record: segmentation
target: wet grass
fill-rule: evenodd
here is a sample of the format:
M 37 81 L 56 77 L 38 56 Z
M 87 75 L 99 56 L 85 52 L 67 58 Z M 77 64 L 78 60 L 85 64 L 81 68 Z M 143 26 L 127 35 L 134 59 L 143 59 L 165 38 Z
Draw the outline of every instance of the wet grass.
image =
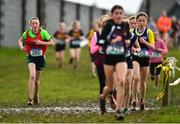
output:
M 97 98 L 98 92 L 98 86 L 97 79 L 92 77 L 90 69 L 90 60 L 88 54 L 87 49 L 83 49 L 80 64 L 77 70 L 72 69 L 72 66 L 68 64 L 69 56 L 69 51 L 67 51 L 67 56 L 64 67 L 60 69 L 57 66 L 54 54 L 54 50 L 50 47 L 47 54 L 47 66 L 42 73 L 40 91 L 40 95 L 43 107 L 54 104 L 57 105 L 62 103 L 60 102 L 74 102 L 76 103 L 89 100 L 94 102 Z M 0 48 L 0 56 L 1 60 L 0 67 L 0 88 L 1 86 L 0 94 L 4 94 L 0 96 L 1 103 L 0 106 L 3 107 L 10 107 L 14 106 L 15 107 L 22 106 L 26 103 L 27 97 L 27 92 L 28 70 L 26 62 L 26 57 L 24 53 L 15 48 L 11 49 L 5 48 Z
M 66 51 L 66 58 L 65 63 L 63 68 L 59 69 L 57 66 L 54 54 L 53 48 L 49 48 L 47 52 L 47 65 L 46 69 L 42 72 L 40 91 L 41 106 L 61 106 L 69 104 L 75 105 L 84 102 L 97 102 L 98 98 L 98 90 L 99 86 L 97 80 L 97 78 L 93 78 L 90 69 L 90 60 L 87 48 L 83 48 L 82 51 L 80 64 L 77 70 L 73 70 L 71 65 L 68 64 L 69 56 L 69 51 Z M 28 71 L 26 61 L 26 55 L 16 48 L 0 48 L 0 108 L 17 107 L 24 107 L 26 103 L 27 97 L 27 89 Z M 97 113 L 89 114 L 85 113 L 77 115 L 72 114 L 72 115 L 67 114 L 55 113 L 35 113 L 31 112 L 27 113 L 10 113 L 0 112 L 0 122 L 51 122 L 116 122 L 113 114 L 109 114 L 102 117 Z M 128 115 L 124 122 L 180 122 L 179 118 L 180 112 L 180 108 L 176 107 L 169 107 L 158 110 L 141 112 L 137 112 Z M 149 80 L 148 84 L 147 93 L 147 98 L 153 100 L 162 90 L 162 82 L 157 90 L 153 88 L 153 83 Z M 180 85 L 173 88 L 173 93 L 172 98 L 174 104 L 170 106 L 178 106 L 180 102 L 180 95 L 179 91 Z M 171 50 L 168 56 L 176 56 L 176 58 L 180 60 L 179 51 L 177 50 Z M 161 101 L 154 102 L 148 103 L 148 106 L 161 106 Z M 178 71 L 176 74 L 176 78 L 179 77 L 180 73 Z M 178 66 L 180 67 L 180 62 L 177 62 Z

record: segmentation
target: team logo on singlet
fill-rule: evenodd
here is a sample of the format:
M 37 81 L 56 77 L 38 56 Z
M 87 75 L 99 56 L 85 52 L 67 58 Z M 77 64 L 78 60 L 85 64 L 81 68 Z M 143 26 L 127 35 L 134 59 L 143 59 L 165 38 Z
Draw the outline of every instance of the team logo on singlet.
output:
M 121 26 L 119 26 L 115 27 L 119 30 L 121 30 Z

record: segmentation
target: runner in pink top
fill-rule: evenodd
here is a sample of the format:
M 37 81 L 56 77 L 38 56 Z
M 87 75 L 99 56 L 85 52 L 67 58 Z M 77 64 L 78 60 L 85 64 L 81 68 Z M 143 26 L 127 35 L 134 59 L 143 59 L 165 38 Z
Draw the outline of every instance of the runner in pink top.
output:
M 154 31 L 155 39 L 155 48 L 152 52 L 151 56 L 150 57 L 150 69 L 151 79 L 154 80 L 155 78 L 155 87 L 157 87 L 159 82 L 160 76 L 161 68 L 156 68 L 158 65 L 162 63 L 163 55 L 167 53 L 168 51 L 167 47 L 163 40 L 161 39 L 160 38 L 159 33 L 158 31 Z
M 96 32 L 94 32 L 93 37 L 92 36 L 90 47 L 91 45 L 90 50 L 90 52 L 93 56 L 94 63 L 96 67 L 97 73 L 98 78 L 100 87 L 99 94 L 102 94 L 104 86 L 105 86 L 105 80 L 104 65 L 104 60 L 105 56 L 104 52 L 102 48 L 102 46 L 97 45 L 97 41 L 99 40 L 101 33 L 101 31 L 103 27 L 110 18 L 110 16 L 108 15 L 102 15 L 99 19 L 99 30 Z
M 97 45 L 97 33 L 95 31 L 94 34 L 91 40 L 91 46 L 90 53 L 93 54 L 97 52 L 98 50 L 99 52 L 99 47 L 101 46 Z

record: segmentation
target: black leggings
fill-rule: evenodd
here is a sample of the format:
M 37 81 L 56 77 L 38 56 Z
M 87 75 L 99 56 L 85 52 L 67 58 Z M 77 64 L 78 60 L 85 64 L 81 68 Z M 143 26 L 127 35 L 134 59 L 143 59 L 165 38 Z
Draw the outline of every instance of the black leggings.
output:
M 97 73 L 100 86 L 100 94 L 104 93 L 103 92 L 103 90 L 105 86 L 105 79 L 104 66 L 102 65 L 96 65 Z

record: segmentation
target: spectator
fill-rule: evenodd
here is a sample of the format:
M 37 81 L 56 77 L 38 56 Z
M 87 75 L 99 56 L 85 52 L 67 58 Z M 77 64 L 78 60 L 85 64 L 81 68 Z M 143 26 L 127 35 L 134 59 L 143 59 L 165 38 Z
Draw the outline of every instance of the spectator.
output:
M 157 22 L 157 25 L 158 29 L 160 32 L 162 38 L 165 42 L 167 45 L 168 39 L 168 32 L 170 31 L 172 23 L 171 25 L 171 21 L 169 17 L 167 17 L 167 13 L 164 11 L 162 11 L 162 14 L 159 18 Z

